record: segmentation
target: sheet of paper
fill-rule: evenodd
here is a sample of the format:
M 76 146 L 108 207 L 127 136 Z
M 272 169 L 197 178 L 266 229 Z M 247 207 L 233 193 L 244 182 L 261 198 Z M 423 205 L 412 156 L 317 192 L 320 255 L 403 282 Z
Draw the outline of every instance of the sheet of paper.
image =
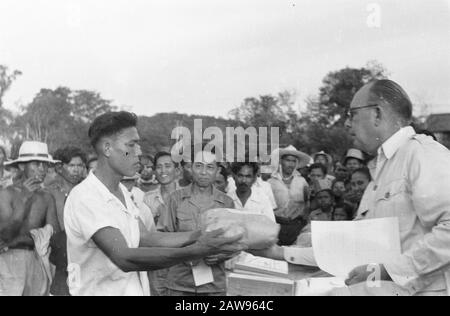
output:
M 246 259 L 237 263 L 246 266 L 251 266 L 262 270 L 266 270 L 280 273 L 284 274 L 288 274 L 289 270 L 287 262 L 260 257 L 250 255 L 245 258 Z
M 343 222 L 312 221 L 312 241 L 314 252 L 314 256 L 319 267 L 324 271 L 332 275 L 344 278 L 356 267 L 363 265 L 374 263 L 388 263 L 396 259 L 401 253 L 399 227 L 398 218 L 384 218 L 380 219 Z
M 333 290 L 344 288 L 346 287 L 344 278 L 331 277 L 329 278 L 313 278 L 300 280 L 296 282 L 295 296 L 326 296 L 331 294 Z
M 198 265 L 192 267 L 193 274 L 195 285 L 196 287 L 203 285 L 214 282 L 214 279 L 213 272 L 210 266 L 206 265 L 207 264 L 203 262 L 205 261 L 201 261 Z

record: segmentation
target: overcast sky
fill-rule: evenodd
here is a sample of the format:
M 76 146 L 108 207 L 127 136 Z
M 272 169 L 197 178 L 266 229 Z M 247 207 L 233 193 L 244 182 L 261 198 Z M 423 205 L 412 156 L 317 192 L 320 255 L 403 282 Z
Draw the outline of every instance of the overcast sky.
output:
M 5 98 L 6 106 L 11 109 L 30 101 L 40 88 L 55 88 L 62 85 L 74 89 L 96 90 L 119 106 L 125 105 L 138 114 L 151 115 L 160 112 L 173 112 L 225 116 L 246 97 L 294 89 L 298 91 L 300 101 L 317 92 L 323 77 L 329 72 L 346 66 L 362 67 L 370 60 L 376 59 L 388 69 L 392 78 L 403 86 L 415 102 L 433 104 L 433 112 L 450 112 L 450 0 L 395 0 L 375 1 L 353 0 L 177 0 L 0 0 L 0 63 L 23 72 Z M 381 9 L 381 24 L 377 27 L 377 8 Z

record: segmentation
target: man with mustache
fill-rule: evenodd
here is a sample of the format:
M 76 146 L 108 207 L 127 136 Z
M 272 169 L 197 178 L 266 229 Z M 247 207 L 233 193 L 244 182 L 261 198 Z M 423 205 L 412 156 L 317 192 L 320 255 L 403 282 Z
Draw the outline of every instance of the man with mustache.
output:
M 35 251 L 34 235 L 40 230 L 46 229 L 48 234 L 60 232 L 56 211 L 55 200 L 51 194 L 43 190 L 42 186 L 49 164 L 56 163 L 48 153 L 47 145 L 40 142 L 24 142 L 19 151 L 19 158 L 6 164 L 19 168 L 21 175 L 14 184 L 0 191 L 0 295 L 25 296 L 38 296 L 48 294 L 49 285 L 47 277 L 40 263 L 39 257 Z
M 272 208 L 270 199 L 265 195 L 264 195 L 262 190 L 258 190 L 255 186 L 259 170 L 259 166 L 256 162 L 234 162 L 231 167 L 236 186 L 236 190 L 228 193 L 229 196 L 233 199 L 235 208 L 243 211 L 255 213 L 260 215 L 264 215 L 275 222 L 275 216 Z

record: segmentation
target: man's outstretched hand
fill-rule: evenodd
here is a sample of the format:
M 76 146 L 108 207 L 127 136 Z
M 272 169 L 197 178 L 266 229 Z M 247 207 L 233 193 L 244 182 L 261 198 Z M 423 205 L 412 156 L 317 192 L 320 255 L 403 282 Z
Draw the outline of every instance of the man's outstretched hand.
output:
M 392 280 L 383 264 L 378 265 L 368 265 L 360 266 L 356 268 L 351 271 L 348 278 L 345 282 L 347 286 L 355 285 L 361 283 L 369 281 L 392 281 Z M 375 277 L 379 277 L 379 280 L 371 280 Z M 379 269 L 378 272 L 373 269 Z
M 204 249 L 208 256 L 217 254 L 232 255 L 239 252 L 248 249 L 245 245 L 240 242 L 243 238 L 243 234 L 239 234 L 233 237 L 223 237 L 226 230 L 220 229 L 209 232 L 205 232 L 201 235 L 197 241 L 197 245 Z

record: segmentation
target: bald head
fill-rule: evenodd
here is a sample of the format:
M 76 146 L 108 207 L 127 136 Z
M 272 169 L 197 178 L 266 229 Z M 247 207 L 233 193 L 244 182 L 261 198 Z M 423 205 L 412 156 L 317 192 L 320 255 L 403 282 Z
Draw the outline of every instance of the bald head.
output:
M 376 102 L 382 101 L 384 104 L 388 105 L 394 114 L 402 121 L 405 126 L 410 124 L 412 120 L 412 104 L 409 97 L 406 92 L 402 89 L 400 85 L 391 80 L 383 79 L 385 80 L 376 80 L 368 84 L 366 88 L 369 89 L 370 99 Z

